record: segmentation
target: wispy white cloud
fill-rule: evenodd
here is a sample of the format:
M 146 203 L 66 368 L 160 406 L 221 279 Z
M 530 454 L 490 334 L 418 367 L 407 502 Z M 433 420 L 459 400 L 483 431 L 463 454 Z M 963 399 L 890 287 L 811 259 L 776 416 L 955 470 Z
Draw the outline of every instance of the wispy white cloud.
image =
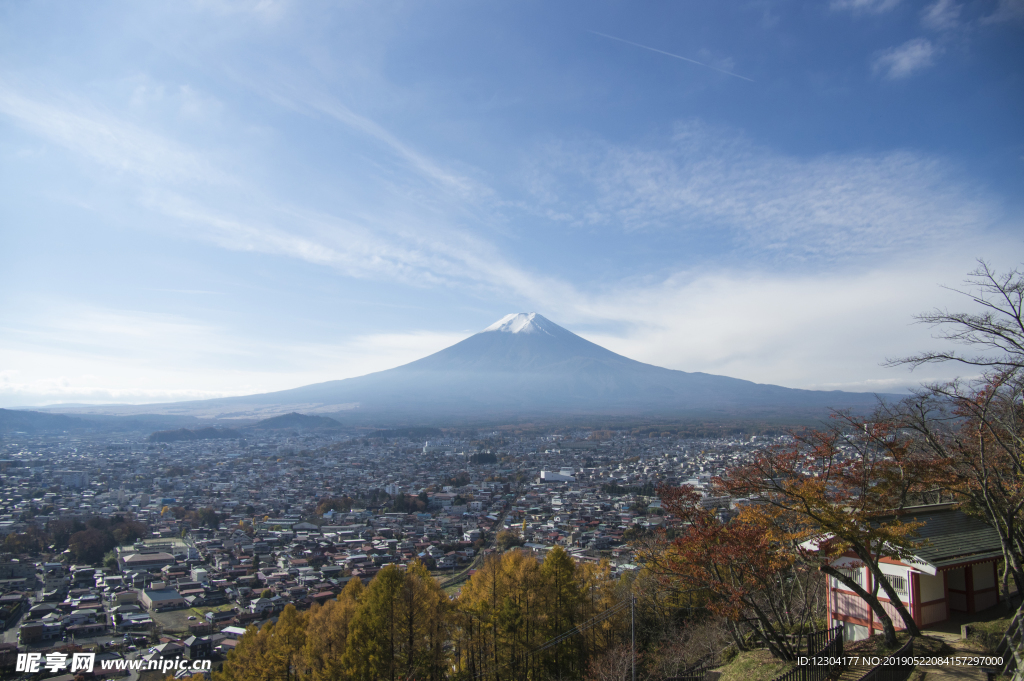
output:
M 315 95 L 308 98 L 306 102 L 309 106 L 354 130 L 377 140 L 402 159 L 419 174 L 440 186 L 468 198 L 474 193 L 483 191 L 489 193 L 484 187 L 470 179 L 459 175 L 443 167 L 410 147 L 390 132 L 372 120 L 356 113 L 336 99 L 322 95 Z
M 900 4 L 901 0 L 832 0 L 830 4 L 831 8 L 835 10 L 841 10 L 879 14 L 890 11 Z
M 349 130 L 379 143 L 418 176 L 436 187 L 463 199 L 487 198 L 493 195 L 491 189 L 474 179 L 458 173 L 418 151 L 380 124 L 368 117 L 358 113 L 320 87 L 304 85 L 302 77 L 296 75 L 269 81 L 265 79 L 254 80 L 235 73 L 236 79 L 254 92 L 281 106 L 305 115 L 324 115 L 341 124 Z
M 278 204 L 261 206 L 258 217 L 241 217 L 222 213 L 178 195 L 152 194 L 145 199 L 147 205 L 183 223 L 197 225 L 195 237 L 231 250 L 257 252 L 297 259 L 332 268 L 352 277 L 389 280 L 416 286 L 456 287 L 514 295 L 529 301 L 541 301 L 554 294 L 568 300 L 578 298 L 578 293 L 572 285 L 555 277 L 532 272 L 514 263 L 493 244 L 468 233 L 435 225 L 421 225 L 414 216 L 387 218 L 399 224 L 372 229 L 348 220 L 302 208 Z
M 533 169 L 535 192 L 528 208 L 555 222 L 640 230 L 655 229 L 720 231 L 731 236 L 735 247 L 768 250 L 774 258 L 836 260 L 897 251 L 930 236 L 955 234 L 992 225 L 1000 208 L 973 187 L 960 183 L 942 161 L 907 152 L 878 155 L 834 155 L 805 159 L 786 156 L 745 142 L 734 132 L 691 123 L 680 125 L 669 146 L 619 147 L 598 141 L 548 148 Z M 288 204 L 229 174 L 197 152 L 82 106 L 79 112 L 38 102 L 6 87 L 0 91 L 0 110 L 42 137 L 104 164 L 144 177 L 172 181 L 164 185 L 147 183 L 138 188 L 139 202 L 184 226 L 193 225 L 193 235 L 229 249 L 274 254 L 333 268 L 354 277 L 381 277 L 421 286 L 467 286 L 511 293 L 525 300 L 541 302 L 555 291 L 564 300 L 580 299 L 580 293 L 567 282 L 523 268 L 488 240 L 447 224 L 463 203 L 454 198 L 432 213 L 423 213 L 421 203 L 404 207 L 400 202 L 344 216 Z M 330 100 L 315 106 L 358 133 L 387 145 L 417 173 L 455 192 L 480 193 L 476 185 L 413 150 L 377 124 Z M 239 187 L 238 192 L 195 193 L 173 183 L 197 177 L 210 178 Z
M 882 52 L 876 55 L 872 63 L 872 68 L 875 73 L 881 73 L 887 78 L 893 80 L 903 79 L 932 65 L 938 50 L 927 38 L 914 38 L 901 45 Z
M 468 333 L 417 331 L 355 335 L 332 343 L 276 341 L 235 332 L 222 325 L 205 324 L 186 317 L 142 311 L 84 307 L 41 318 L 17 328 L 0 327 L 5 342 L 0 361 L 0 407 L 65 402 L 104 403 L 140 403 L 202 399 L 291 388 L 299 384 L 357 376 L 407 363 L 463 339 Z
M 135 82 L 128 102 L 134 114 L 142 116 L 149 114 L 155 109 L 168 108 L 175 110 L 180 118 L 195 121 L 206 121 L 216 118 L 224 109 L 224 104 L 214 96 L 189 84 L 180 84 L 176 86 L 170 86 L 143 76 L 137 76 L 130 80 Z
M 62 146 L 116 171 L 164 181 L 223 184 L 229 182 L 229 178 L 201 156 L 164 137 L 95 110 L 83 102 L 67 103 L 47 102 L 25 96 L 0 80 L 0 113 L 5 114 L 24 128 L 48 141 Z
M 958 26 L 960 15 L 964 6 L 952 0 L 938 0 L 925 8 L 922 13 L 922 24 L 926 27 L 933 30 L 949 30 Z
M 276 205 L 262 205 L 259 216 L 239 216 L 177 194 L 153 192 L 142 198 L 145 205 L 183 223 L 198 226 L 194 236 L 230 250 L 264 253 L 302 260 L 313 264 L 331 267 L 353 277 L 383 277 L 415 284 L 437 284 L 445 280 L 432 272 L 444 269 L 443 264 L 429 254 L 402 245 L 387 237 L 345 220 Z
M 622 322 L 625 331 L 584 333 L 587 338 L 624 355 L 669 368 L 734 376 L 756 381 L 802 388 L 865 391 L 901 391 L 926 381 L 951 379 L 959 369 L 952 367 L 930 367 L 914 372 L 880 366 L 885 360 L 939 347 L 929 327 L 914 324 L 912 316 L 937 306 L 957 310 L 966 307 L 963 297 L 940 287 L 940 283 L 955 284 L 956 272 L 966 272 L 972 267 L 972 246 L 962 243 L 959 250 L 929 251 L 929 255 L 853 272 L 840 271 L 815 275 L 733 271 L 693 277 L 673 276 L 655 285 L 627 287 L 591 301 L 593 313 Z M 1012 253 L 1020 252 L 1019 238 L 1004 243 L 1000 267 L 1015 265 Z
M 631 230 L 705 231 L 726 234 L 736 245 L 770 252 L 773 258 L 827 262 L 897 252 L 931 238 L 965 233 L 994 224 L 1002 211 L 996 201 L 962 180 L 943 161 L 907 151 L 884 154 L 837 154 L 806 158 L 783 155 L 736 138 L 736 134 L 693 123 L 681 126 L 672 143 L 659 149 L 598 144 L 552 145 L 530 169 L 529 180 L 535 203 L 547 218 L 581 227 L 613 227 Z
M 757 251 L 777 261 L 831 263 L 913 249 L 927 238 L 949 238 L 993 225 L 1001 208 L 983 192 L 960 181 L 943 161 L 908 152 L 875 155 L 857 154 L 796 158 L 755 146 L 733 132 L 691 123 L 680 125 L 669 146 L 625 147 L 599 142 L 556 145 L 542 152 L 532 170 L 533 196 L 526 209 L 555 223 L 634 230 L 697 230 L 727 234 L 737 255 Z M 420 286 L 460 287 L 501 293 L 541 305 L 554 298 L 563 301 L 584 319 L 585 297 L 575 286 L 555 275 L 538 273 L 519 264 L 489 240 L 446 223 L 462 204 L 454 200 L 433 213 L 421 211 L 421 203 L 354 210 L 345 216 L 287 203 L 222 171 L 198 153 L 111 118 L 70 112 L 54 105 L 43 105 L 7 88 L 0 92 L 0 110 L 41 136 L 101 163 L 148 178 L 213 177 L 238 187 L 236 192 L 193 192 L 174 184 L 145 183 L 137 188 L 140 204 L 171 219 L 176 231 L 189 227 L 193 236 L 232 250 L 268 253 L 328 267 L 357 278 L 382 278 Z M 419 173 L 459 191 L 469 186 L 374 123 L 334 104 L 327 108 L 346 125 L 390 147 Z
M 431 160 L 415 152 L 374 122 L 356 115 L 335 102 L 322 105 L 322 109 L 360 133 L 384 143 L 413 168 L 414 173 L 458 195 L 433 213 L 424 210 L 426 201 L 404 208 L 400 199 L 364 212 L 366 201 L 360 198 L 350 216 L 343 217 L 273 199 L 273 193 L 249 184 L 242 175 L 223 170 L 200 153 L 124 122 L 82 107 L 80 112 L 26 97 L 10 88 L 0 89 L 0 113 L 5 113 L 31 132 L 105 166 L 119 170 L 128 179 L 142 179 L 135 187 L 141 205 L 175 220 L 179 226 L 193 226 L 193 236 L 232 250 L 273 254 L 333 268 L 353 277 L 383 278 L 421 286 L 464 285 L 517 290 L 531 296 L 558 285 L 527 273 L 508 261 L 492 244 L 448 224 L 469 194 L 479 197 L 489 194 L 488 188 L 447 172 Z M 232 186 L 233 192 L 194 192 L 180 185 L 192 179 Z

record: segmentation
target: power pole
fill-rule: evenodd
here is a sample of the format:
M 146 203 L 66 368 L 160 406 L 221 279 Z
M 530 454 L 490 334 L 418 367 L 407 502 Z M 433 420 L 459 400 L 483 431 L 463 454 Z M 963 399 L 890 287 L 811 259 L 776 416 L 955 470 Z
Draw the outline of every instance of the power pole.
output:
M 635 646 L 636 642 L 635 637 L 635 595 L 631 593 L 631 657 L 632 681 L 636 681 L 636 670 L 635 666 L 636 660 L 636 651 Z

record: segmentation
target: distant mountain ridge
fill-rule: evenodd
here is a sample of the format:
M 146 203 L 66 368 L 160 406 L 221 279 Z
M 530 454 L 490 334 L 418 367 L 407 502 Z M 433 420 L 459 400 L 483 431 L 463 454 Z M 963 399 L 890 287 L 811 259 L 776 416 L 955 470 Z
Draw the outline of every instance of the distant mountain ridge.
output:
M 321 430 L 326 429 L 335 430 L 341 428 L 341 424 L 337 420 L 327 417 L 292 412 L 282 415 L 262 420 L 250 427 L 255 430 L 293 429 L 300 430 Z
M 21 433 L 33 435 L 71 433 L 132 433 L 165 429 L 171 430 L 184 425 L 203 427 L 204 421 L 190 415 L 146 413 L 148 409 L 131 408 L 142 413 L 129 413 L 122 415 L 112 415 L 109 408 L 98 413 L 86 405 L 73 405 L 76 410 L 84 409 L 84 413 L 76 413 L 73 417 L 63 413 L 50 413 L 63 411 L 67 408 L 50 409 L 46 411 L 27 409 L 12 410 L 0 408 L 0 434 L 9 435 Z
M 162 443 L 214 439 L 236 439 L 245 437 L 244 431 L 287 430 L 309 431 L 316 430 L 338 430 L 342 425 L 334 419 L 322 416 L 308 415 L 293 412 L 286 414 L 261 420 L 254 424 L 242 427 L 242 429 L 226 428 L 209 426 L 192 430 L 184 428 L 154 432 L 147 438 L 150 443 Z
M 822 417 L 832 408 L 869 412 L 878 402 L 874 394 L 792 389 L 711 374 L 672 370 L 632 360 L 586 340 L 536 313 L 509 314 L 484 330 L 434 354 L 396 368 L 347 379 L 330 381 L 271 393 L 139 407 L 133 409 L 170 414 L 190 414 L 208 417 L 250 418 L 290 411 L 333 415 L 346 422 L 367 418 L 375 422 L 437 422 L 454 419 L 468 420 L 599 415 L 630 417 L 709 418 L 763 418 Z
M 74 430 L 82 427 L 86 424 L 82 419 L 61 414 L 54 414 L 32 411 L 13 410 L 0 408 L 0 433 L 11 433 L 22 432 L 32 434 L 43 432 L 60 432 L 68 430 Z

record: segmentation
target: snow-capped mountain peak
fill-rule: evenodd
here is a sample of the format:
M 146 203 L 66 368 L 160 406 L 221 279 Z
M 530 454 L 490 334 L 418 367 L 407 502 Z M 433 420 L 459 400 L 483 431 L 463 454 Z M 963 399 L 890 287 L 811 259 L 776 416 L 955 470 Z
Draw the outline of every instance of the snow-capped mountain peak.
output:
M 702 373 L 689 373 L 638 362 L 595 344 L 535 313 L 509 314 L 484 330 L 440 351 L 398 367 L 358 377 L 320 383 L 272 393 L 178 404 L 175 408 L 197 415 L 231 412 L 259 414 L 313 408 L 322 413 L 344 410 L 345 417 L 353 422 L 380 423 L 380 419 L 421 420 L 482 419 L 480 423 L 503 419 L 588 415 L 700 419 L 751 418 L 777 420 L 793 416 L 803 419 L 828 413 L 831 409 L 854 409 L 867 414 L 877 407 L 876 397 L 870 394 L 795 390 Z
M 551 333 L 546 327 L 553 324 L 537 313 L 513 313 L 507 315 L 484 330 L 484 332 L 501 332 L 517 334 L 545 333 L 551 335 Z

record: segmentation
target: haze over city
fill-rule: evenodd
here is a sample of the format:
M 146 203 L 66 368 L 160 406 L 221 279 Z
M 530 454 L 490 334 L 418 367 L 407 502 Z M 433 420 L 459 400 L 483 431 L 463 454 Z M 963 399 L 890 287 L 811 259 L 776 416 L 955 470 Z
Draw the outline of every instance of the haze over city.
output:
M 892 392 L 957 374 L 954 367 L 886 368 L 883 361 L 938 346 L 912 316 L 936 307 L 964 308 L 954 288 L 982 257 L 1002 272 L 1022 262 L 1022 4 L 1016 0 L 681 3 L 342 4 L 256 1 L 120 4 L 3 3 L 0 21 L 0 406 L 162 402 L 267 392 L 389 369 L 447 348 L 511 313 L 534 311 L 594 343 L 644 363 L 796 388 Z

